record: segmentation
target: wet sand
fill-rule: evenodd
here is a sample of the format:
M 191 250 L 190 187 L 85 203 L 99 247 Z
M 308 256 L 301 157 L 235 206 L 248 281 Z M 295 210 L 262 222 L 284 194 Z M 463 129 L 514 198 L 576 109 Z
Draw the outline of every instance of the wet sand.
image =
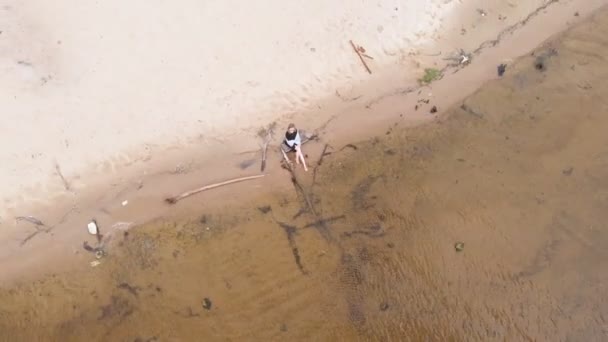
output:
M 606 261 L 608 256 L 607 204 L 608 126 L 608 83 L 608 12 L 603 12 L 509 66 L 503 78 L 492 82 L 422 127 L 402 128 L 399 120 L 391 124 L 383 134 L 365 141 L 328 147 L 322 160 L 309 160 L 312 170 L 306 174 L 297 169 L 294 187 L 269 193 L 226 208 L 210 209 L 200 197 L 190 199 L 190 214 L 177 220 L 162 219 L 114 236 L 101 265 L 0 289 L 0 340 L 37 340 L 187 341 L 194 340 L 393 340 L 469 341 L 474 340 L 602 341 L 608 339 L 608 306 Z M 309 148 L 323 149 L 321 140 Z

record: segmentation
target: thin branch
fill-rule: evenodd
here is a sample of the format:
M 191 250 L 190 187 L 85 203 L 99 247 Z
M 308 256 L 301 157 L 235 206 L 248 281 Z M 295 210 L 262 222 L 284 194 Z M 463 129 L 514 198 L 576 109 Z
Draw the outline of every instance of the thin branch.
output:
M 235 183 L 260 178 L 266 176 L 263 174 L 257 175 L 237 178 L 221 182 L 208 185 L 189 191 L 183 193 L 177 196 L 166 198 L 165 201 L 170 204 L 174 204 L 183 199 L 198 193 L 215 188 Z

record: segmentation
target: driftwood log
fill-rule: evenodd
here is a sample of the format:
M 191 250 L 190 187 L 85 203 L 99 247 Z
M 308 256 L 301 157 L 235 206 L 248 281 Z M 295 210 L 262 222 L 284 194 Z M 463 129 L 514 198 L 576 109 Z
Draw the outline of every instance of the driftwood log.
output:
M 221 182 L 208 185 L 189 191 L 183 193 L 179 195 L 172 197 L 166 198 L 165 201 L 170 204 L 174 204 L 181 200 L 185 198 L 204 191 L 223 186 L 244 181 L 260 178 L 266 176 L 263 174 L 257 175 L 237 178 L 228 180 Z

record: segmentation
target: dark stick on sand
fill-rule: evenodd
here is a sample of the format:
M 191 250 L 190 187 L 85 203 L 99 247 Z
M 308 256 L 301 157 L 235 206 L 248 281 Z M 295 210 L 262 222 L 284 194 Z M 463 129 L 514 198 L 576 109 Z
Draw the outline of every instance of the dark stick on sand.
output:
M 71 188 L 69 183 L 65 178 L 61 171 L 59 164 L 56 161 L 55 164 L 55 168 L 57 173 L 61 179 L 65 188 L 67 191 L 71 191 Z
M 262 155 L 261 168 L 261 172 L 264 172 L 266 167 L 266 162 L 267 152 L 268 146 L 271 140 L 272 136 L 272 130 L 268 130 L 267 133 L 264 143 L 262 147 Z
M 358 56 L 366 70 L 369 74 L 373 74 L 372 73 L 370 69 L 364 59 L 362 53 L 366 52 L 365 51 L 364 49 L 359 46 L 355 45 L 351 39 L 349 42 L 351 42 L 350 43 L 355 52 Z

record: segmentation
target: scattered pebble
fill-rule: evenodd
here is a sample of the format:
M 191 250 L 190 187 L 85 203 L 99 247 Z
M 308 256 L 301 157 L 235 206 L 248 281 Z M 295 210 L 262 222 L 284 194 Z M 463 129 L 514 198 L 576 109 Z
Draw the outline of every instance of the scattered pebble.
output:
M 542 72 L 546 70 L 545 59 L 541 56 L 540 56 L 536 58 L 534 65 L 537 70 Z
M 105 252 L 101 249 L 97 249 L 95 252 L 95 255 L 96 259 L 100 259 L 104 257 L 105 256 Z
M 281 323 L 280 330 L 282 332 L 287 332 L 288 329 L 286 324 L 284 322 L 282 325 Z
M 212 303 L 210 299 L 206 297 L 205 297 L 202 302 L 202 305 L 204 309 L 209 310 L 212 308 Z
M 562 174 L 568 176 L 572 175 L 574 169 L 573 167 L 569 167 L 569 168 L 562 170 Z
M 381 311 L 385 311 L 388 310 L 389 306 L 389 304 L 385 302 L 384 302 L 380 304 L 380 309 Z
M 437 112 L 438 111 L 436 106 L 434 106 L 430 109 L 430 113 L 433 114 Z
M 500 64 L 497 68 L 498 77 L 499 76 L 503 76 L 506 70 L 507 65 L 505 64 Z
M 128 204 L 128 200 L 124 200 L 121 204 L 123 205 L 121 206 L 126 206 Z
M 459 252 L 463 251 L 464 247 L 464 243 L 462 242 L 456 242 L 454 246 L 456 251 Z
M 269 206 L 262 206 L 257 208 L 262 214 L 266 214 L 271 211 L 271 207 Z
M 90 262 L 90 266 L 92 267 L 96 267 L 101 264 L 101 261 L 99 260 L 94 260 Z

